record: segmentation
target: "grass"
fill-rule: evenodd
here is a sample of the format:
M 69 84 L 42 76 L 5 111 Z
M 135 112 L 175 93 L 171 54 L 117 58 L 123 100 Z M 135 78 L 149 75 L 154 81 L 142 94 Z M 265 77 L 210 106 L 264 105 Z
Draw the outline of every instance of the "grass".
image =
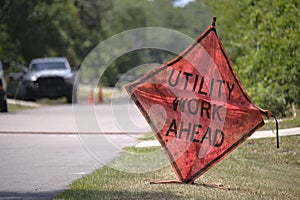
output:
M 77 93 L 77 97 L 79 101 L 84 101 L 88 102 L 88 100 L 91 94 L 91 88 L 87 86 L 83 87 L 79 87 Z M 112 96 L 114 89 L 114 88 L 107 87 L 103 87 L 102 90 L 102 94 L 104 99 L 110 99 Z M 96 91 L 95 92 L 94 97 L 97 98 L 98 98 Z
M 148 132 L 146 133 L 142 136 L 137 139 L 140 141 L 155 140 L 156 140 L 156 138 L 152 132 Z
M 8 107 L 8 111 L 10 112 L 14 112 L 22 110 L 33 109 L 34 107 L 29 106 L 25 106 L 16 104 L 12 104 L 8 103 L 7 105 Z
M 129 173 L 113 169 L 119 166 L 135 165 L 137 171 L 141 168 L 149 168 L 156 163 L 166 161 L 166 157 L 160 153 L 156 153 L 159 155 L 156 159 L 148 156 L 149 152 L 160 152 L 161 148 L 126 148 L 120 157 L 110 164 L 110 166 L 106 166 L 81 179 L 77 180 L 71 184 L 69 189 L 59 195 L 56 199 L 296 199 L 300 199 L 300 136 L 281 137 L 281 149 L 274 148 L 274 139 L 269 139 L 249 140 L 244 143 L 234 151 L 226 158 L 199 178 L 193 185 L 177 184 L 149 184 L 149 180 L 176 180 L 175 174 L 169 164 L 158 170 L 145 173 Z M 141 163 L 135 156 L 131 158 L 126 155 L 131 152 L 143 155 L 146 164 Z
M 278 120 L 279 125 L 279 129 L 284 129 L 291 128 L 300 127 L 300 116 L 299 116 L 295 118 L 286 118 Z M 269 130 L 275 130 L 276 128 L 275 120 L 273 119 L 269 119 L 271 120 L 265 120 L 265 125 L 258 131 Z M 137 139 L 140 141 L 152 140 L 156 140 L 156 139 L 153 133 L 151 132 L 145 134 L 141 137 Z
M 295 118 L 285 118 L 278 121 L 279 125 L 279 129 L 283 129 L 296 127 L 300 127 L 300 116 L 299 116 Z M 261 130 L 274 130 L 276 128 L 275 124 L 275 120 L 271 120 L 273 119 L 266 121 L 265 126 L 260 129 Z
M 65 97 L 61 97 L 61 98 L 54 99 L 50 99 L 46 98 L 37 99 L 36 103 L 40 104 L 41 106 L 56 105 L 67 104 L 67 100 Z M 83 102 L 88 102 L 88 101 L 90 94 L 90 88 L 84 87 L 80 87 L 78 88 L 77 97 L 78 101 Z M 102 90 L 103 97 L 104 99 L 108 99 L 112 97 L 113 92 L 113 88 L 105 87 Z M 32 107 L 16 105 L 17 106 L 11 105 L 12 111 L 22 110 L 23 109 L 28 109 L 32 108 Z M 97 98 L 97 94 L 95 94 L 95 98 Z
M 52 105 L 67 104 L 67 99 L 64 97 L 60 97 L 62 98 L 55 99 L 51 99 L 45 98 L 39 99 L 35 102 L 41 105 L 48 106 L 48 105 Z

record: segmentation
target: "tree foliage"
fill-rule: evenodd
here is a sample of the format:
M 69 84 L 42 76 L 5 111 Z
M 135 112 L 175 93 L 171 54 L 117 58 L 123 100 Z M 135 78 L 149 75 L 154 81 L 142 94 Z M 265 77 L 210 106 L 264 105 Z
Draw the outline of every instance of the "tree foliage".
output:
M 300 93 L 299 17 L 299 4 L 297 0 L 267 0 L 263 1 L 257 0 L 222 0 L 218 1 L 200 0 L 195 0 L 182 7 L 173 6 L 178 0 L 67 0 L 62 1 L 58 0 L 1 0 L 0 5 L 0 59 L 13 60 L 26 65 L 33 57 L 64 56 L 68 58 L 73 66 L 79 65 L 92 49 L 102 41 L 125 30 L 141 27 L 162 27 L 176 30 L 195 38 L 209 25 L 213 16 L 217 16 L 218 33 L 226 48 L 236 68 L 241 81 L 245 86 L 249 94 L 258 105 L 281 115 L 287 115 L 292 105 L 299 105 Z M 133 67 L 146 63 L 156 62 L 161 63 L 167 60 L 171 54 L 167 52 L 148 49 L 127 53 L 111 64 L 103 79 L 104 83 L 108 85 L 114 85 L 118 79 L 118 74 L 124 73 Z M 93 71 L 85 72 L 92 75 Z
M 57 0 L 55 1 L 40 1 L 36 0 L 30 1 L 23 0 L 13 1 L 5 0 L 1 6 L 1 25 L 6 27 L 6 32 L 10 37 L 9 45 L 14 45 L 16 52 L 13 52 L 16 56 L 20 60 L 26 63 L 33 58 L 37 57 L 65 55 L 71 58 L 71 60 L 76 60 L 77 55 L 72 38 L 76 35 L 76 32 L 79 28 L 79 21 L 77 17 L 77 9 L 71 0 L 62 2 Z M 5 50 L 7 46 L 4 46 L 4 53 L 0 56 L 5 58 L 12 57 L 6 54 L 13 53 Z
M 288 115 L 291 110 L 292 104 L 300 106 L 300 69 L 299 40 L 300 33 L 299 30 L 299 9 L 300 3 L 296 0 L 267 0 L 263 1 L 255 0 L 244 0 L 240 1 L 228 0 L 224 0 L 217 3 L 212 2 L 208 2 L 218 17 L 218 23 L 221 27 L 221 37 L 229 51 L 229 53 L 236 67 L 241 80 L 246 87 L 250 95 L 257 104 L 272 111 L 280 115 Z

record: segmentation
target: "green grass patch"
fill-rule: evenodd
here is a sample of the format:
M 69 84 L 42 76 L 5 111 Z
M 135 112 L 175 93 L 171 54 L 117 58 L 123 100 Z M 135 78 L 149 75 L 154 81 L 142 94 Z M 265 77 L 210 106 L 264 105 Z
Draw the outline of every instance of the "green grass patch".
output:
M 67 99 L 65 97 L 61 97 L 61 98 L 54 99 L 42 98 L 37 100 L 36 103 L 37 103 L 41 105 L 46 105 L 44 106 L 51 105 L 66 104 L 67 104 Z
M 280 129 L 284 129 L 291 128 L 300 127 L 300 116 L 299 116 L 295 118 L 288 118 L 280 119 L 278 120 L 279 128 Z M 266 130 L 275 130 L 276 128 L 276 124 L 274 119 L 269 119 L 271 120 L 265 120 L 265 124 L 261 129 L 260 127 L 259 131 Z M 149 133 L 145 133 L 142 137 L 138 138 L 139 141 L 156 140 L 156 138 L 152 132 L 147 132 Z
M 286 118 L 278 120 L 279 128 L 280 129 L 285 129 L 289 128 L 300 127 L 300 116 L 299 116 L 295 118 Z M 276 126 L 275 124 L 275 120 L 269 119 L 271 120 L 266 121 L 265 126 L 260 129 L 261 130 L 275 130 Z
M 162 153 L 161 148 L 125 148 L 121 156 L 109 165 L 102 168 L 83 178 L 72 183 L 66 191 L 59 195 L 56 199 L 296 199 L 300 199 L 300 136 L 281 137 L 281 148 L 277 150 L 274 146 L 274 139 L 270 138 L 255 140 L 249 140 L 244 143 L 234 151 L 226 158 L 198 179 L 193 185 L 177 184 L 149 184 L 149 180 L 176 180 L 176 177 L 170 165 L 168 164 L 157 170 L 145 173 L 130 173 L 114 169 L 110 166 L 122 166 L 135 165 L 138 172 L 139 166 L 151 168 L 155 163 L 167 161 L 166 156 Z M 138 155 L 142 155 L 147 164 L 143 164 Z M 128 154 L 134 155 L 131 158 Z M 155 157 L 151 154 L 157 154 Z
M 140 141 L 155 140 L 156 139 L 155 135 L 151 132 L 147 132 L 149 133 L 146 133 L 142 136 L 137 139 Z
M 14 112 L 22 110 L 34 109 L 36 107 L 27 106 L 16 104 L 12 104 L 8 103 L 7 105 L 8 107 L 8 111 L 10 112 Z
M 77 92 L 77 98 L 79 101 L 88 102 L 88 100 L 91 94 L 90 88 L 86 87 L 85 88 L 79 87 L 78 91 Z M 103 87 L 102 90 L 103 99 L 105 100 L 106 99 L 110 99 L 112 96 L 114 89 L 115 88 Z M 98 95 L 95 90 L 94 98 L 98 99 Z

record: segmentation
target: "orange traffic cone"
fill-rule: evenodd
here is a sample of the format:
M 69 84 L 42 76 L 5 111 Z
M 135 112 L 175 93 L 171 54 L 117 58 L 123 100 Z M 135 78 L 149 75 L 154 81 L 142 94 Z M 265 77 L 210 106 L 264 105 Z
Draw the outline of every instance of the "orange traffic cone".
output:
M 94 91 L 92 87 L 90 90 L 89 98 L 88 99 L 88 103 L 90 104 L 94 104 Z
M 103 99 L 102 88 L 103 87 L 99 86 L 97 91 L 98 93 L 98 102 L 97 100 L 98 103 L 102 103 Z

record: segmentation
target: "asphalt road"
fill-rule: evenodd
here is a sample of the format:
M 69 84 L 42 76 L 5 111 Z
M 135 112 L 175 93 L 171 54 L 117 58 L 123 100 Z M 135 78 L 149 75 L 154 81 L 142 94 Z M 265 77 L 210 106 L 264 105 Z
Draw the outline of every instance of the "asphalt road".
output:
M 12 113 L 0 114 L 0 199 L 50 199 L 64 190 L 72 181 L 101 167 L 113 159 L 117 157 L 121 149 L 126 146 L 132 146 L 137 143 L 136 138 L 149 129 L 141 115 L 133 104 L 119 104 L 112 106 L 108 104 L 94 106 L 92 105 L 77 105 L 73 107 L 69 105 L 64 105 L 44 107 Z M 131 136 L 124 133 L 132 133 Z
M 81 142 L 78 135 L 20 134 L 0 134 L 0 156 L 1 160 L 0 169 L 0 199 L 51 199 L 62 191 L 74 180 L 108 163 L 117 156 L 121 148 L 125 146 L 131 146 L 136 144 L 135 137 L 127 135 L 92 135 L 93 139 L 93 144 L 92 151 L 88 152 L 84 147 Z M 97 160 L 92 157 L 90 153 L 97 157 Z
M 14 113 L 8 113 L 0 114 L 0 133 L 77 133 L 120 133 L 137 133 L 146 132 L 150 130 L 146 122 L 134 104 L 131 103 L 127 104 L 103 104 L 97 105 L 79 104 L 72 106 L 67 104 L 37 108 L 30 110 L 25 110 Z
M 133 146 L 137 143 L 136 139 L 143 132 L 149 131 L 149 128 L 137 109 L 133 104 L 104 104 L 95 106 L 91 105 L 79 105 L 74 106 L 66 105 L 62 105 L 45 107 L 13 113 L 0 114 L 0 199 L 51 199 L 65 189 L 72 181 L 85 175 L 107 164 L 112 160 L 117 157 L 121 149 L 126 146 Z M 264 132 L 257 132 L 257 137 L 275 136 L 272 131 Z M 286 135 L 299 133 L 299 128 L 286 130 Z M 281 130 L 280 135 L 285 134 Z

